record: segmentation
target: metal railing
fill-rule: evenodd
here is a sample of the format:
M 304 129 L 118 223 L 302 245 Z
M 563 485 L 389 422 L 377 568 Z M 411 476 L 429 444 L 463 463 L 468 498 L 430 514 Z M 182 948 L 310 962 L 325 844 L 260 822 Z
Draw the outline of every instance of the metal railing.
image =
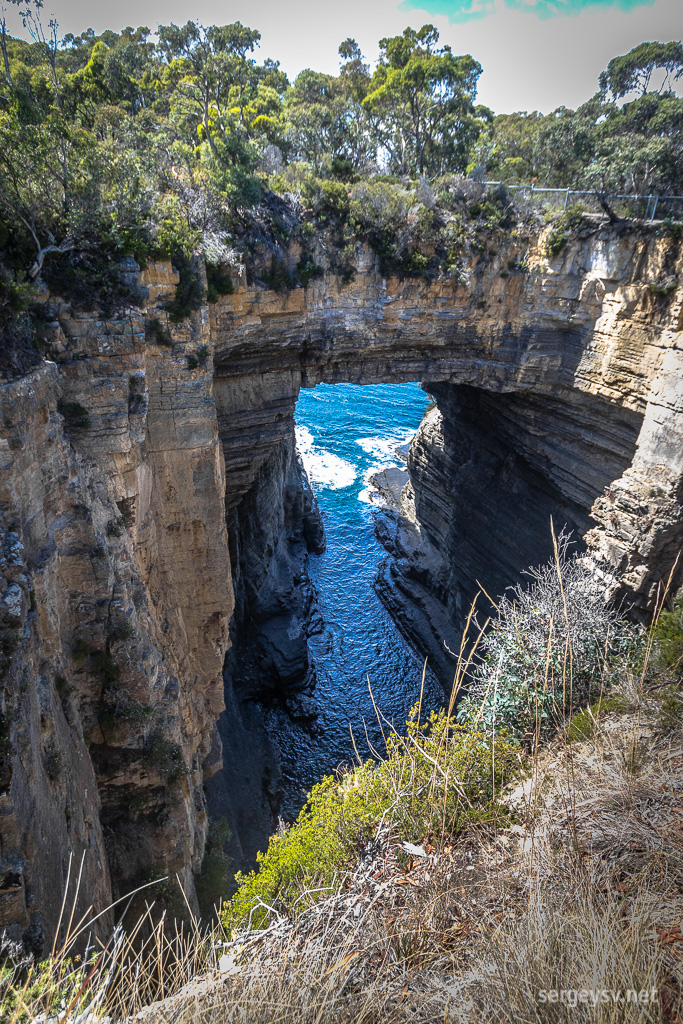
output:
M 559 188 L 538 187 L 534 184 L 526 185 L 517 185 L 505 183 L 501 181 L 485 181 L 478 183 L 484 186 L 503 187 L 509 191 L 517 190 L 529 192 L 532 196 L 543 193 L 550 193 L 558 195 L 565 195 L 563 209 L 566 210 L 571 196 L 590 196 L 599 198 L 601 193 L 594 190 L 582 190 Z M 654 221 L 659 202 L 674 201 L 683 201 L 683 196 L 652 194 L 618 194 L 612 198 L 619 200 L 647 201 L 647 206 L 643 219 Z

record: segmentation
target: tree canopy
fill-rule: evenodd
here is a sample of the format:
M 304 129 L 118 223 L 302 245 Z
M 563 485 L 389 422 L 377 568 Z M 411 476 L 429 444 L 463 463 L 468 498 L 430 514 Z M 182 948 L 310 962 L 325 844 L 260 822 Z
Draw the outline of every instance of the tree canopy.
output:
M 683 102 L 672 89 L 683 76 L 683 47 L 680 42 L 646 42 L 609 62 L 591 99 L 576 110 L 497 114 L 475 103 L 482 67 L 470 54 L 456 55 L 430 24 L 379 40 L 379 59 L 372 70 L 354 39 L 346 38 L 339 47 L 340 67 L 336 75 L 305 68 L 291 84 L 276 60 L 258 56 L 260 32 L 239 22 L 206 27 L 194 21 L 160 26 L 155 36 L 146 25 L 95 34 L 92 29 L 60 38 L 56 21 L 42 21 L 42 0 L 13 0 L 22 11 L 28 39 L 11 38 L 0 13 L 0 309 L 21 302 L 27 285 L 42 274 L 57 288 L 84 275 L 115 298 L 111 267 L 126 256 L 188 259 L 201 254 L 211 265 L 231 260 L 247 239 L 286 232 L 274 194 L 292 193 L 303 204 L 315 201 L 323 221 L 357 225 L 386 255 L 399 252 L 386 226 L 400 234 L 411 217 L 427 240 L 434 217 L 428 182 L 455 174 L 487 175 L 504 182 L 597 189 L 606 199 L 620 192 L 683 194 Z M 405 191 L 411 181 L 420 192 L 415 215 Z

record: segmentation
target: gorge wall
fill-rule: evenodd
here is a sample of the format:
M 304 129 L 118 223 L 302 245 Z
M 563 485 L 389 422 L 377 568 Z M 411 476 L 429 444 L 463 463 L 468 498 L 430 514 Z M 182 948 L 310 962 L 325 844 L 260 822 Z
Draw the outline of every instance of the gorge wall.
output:
M 648 227 L 594 223 L 550 260 L 543 241 L 494 233 L 487 248 L 470 252 L 467 280 L 383 279 L 370 252 L 358 247 L 355 279 L 347 283 L 329 271 L 322 240 L 315 255 L 321 271 L 306 288 L 275 294 L 235 278 L 235 293 L 171 326 L 163 304 L 177 280 L 168 265 L 153 265 L 136 277 L 144 302 L 110 318 L 71 312 L 47 296 L 49 361 L 1 389 L 0 479 L 3 682 L 0 814 L 0 924 L 39 945 L 55 928 L 70 856 L 83 868 L 80 902 L 100 906 L 153 874 L 178 871 L 191 898 L 207 835 L 206 782 L 213 806 L 238 821 L 255 815 L 267 824 L 277 804 L 277 772 L 266 778 L 272 749 L 253 750 L 248 696 L 269 691 L 285 699 L 313 682 L 306 641 L 312 597 L 306 574 L 306 552 L 323 544 L 319 522 L 293 448 L 294 408 L 299 389 L 316 383 L 422 381 L 436 401 L 413 443 L 392 558 L 379 581 L 383 597 L 447 682 L 463 616 L 479 581 L 493 596 L 549 552 L 549 520 L 575 529 L 611 597 L 626 598 L 644 617 L 674 566 L 683 540 L 683 287 L 660 286 L 681 271 L 678 242 Z M 238 791 L 251 754 L 259 797 L 245 803 Z

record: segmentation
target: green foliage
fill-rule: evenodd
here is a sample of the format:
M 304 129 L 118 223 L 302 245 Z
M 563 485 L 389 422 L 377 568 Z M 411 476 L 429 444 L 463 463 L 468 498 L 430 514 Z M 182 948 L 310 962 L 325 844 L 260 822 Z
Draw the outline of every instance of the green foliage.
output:
M 120 678 L 120 669 L 114 662 L 109 649 L 101 649 L 93 646 L 80 639 L 74 644 L 73 657 L 74 662 L 87 667 L 88 671 L 99 680 L 104 691 L 115 688 Z
M 667 277 L 656 281 L 648 282 L 648 288 L 651 294 L 655 296 L 665 298 L 673 294 L 678 289 L 678 281 L 676 277 Z
M 338 218 L 343 221 L 348 215 L 350 202 L 348 188 L 340 182 L 330 181 L 321 181 L 321 207 L 323 212 Z
M 457 174 L 481 169 L 501 180 L 598 190 L 601 206 L 611 217 L 617 193 L 683 193 L 683 101 L 668 88 L 681 77 L 681 43 L 645 43 L 612 60 L 600 79 L 601 90 L 578 109 L 498 115 L 474 103 L 481 66 L 469 55 L 455 55 L 430 24 L 381 39 L 379 59 L 372 74 L 355 40 L 348 38 L 339 46 L 340 68 L 337 76 L 305 68 L 291 85 L 275 61 L 255 58 L 260 32 L 237 22 L 206 27 L 195 22 L 160 26 L 154 40 L 146 27 L 67 36 L 60 42 L 41 26 L 36 4 L 33 42 L 4 37 L 6 59 L 0 94 L 0 370 L 17 374 L 39 362 L 33 282 L 39 279 L 75 307 L 110 312 L 140 300 L 131 263 L 170 257 L 182 275 L 169 309 L 172 323 L 184 320 L 205 299 L 196 261 L 207 263 L 206 297 L 210 303 L 231 292 L 230 267 L 239 250 L 254 258 L 253 276 L 277 291 L 309 282 L 316 270 L 306 256 L 293 275 L 283 261 L 282 244 L 295 237 L 307 247 L 322 226 L 332 235 L 332 261 L 358 237 L 371 244 L 385 273 L 458 276 L 465 244 L 479 244 L 472 233 L 512 227 L 513 212 L 507 196 L 484 194 Z M 548 239 L 549 253 L 557 256 L 570 233 L 570 225 L 558 223 Z M 346 281 L 354 272 L 351 258 L 338 257 L 336 269 Z M 295 199 L 284 215 L 270 190 Z M 264 246 L 274 257 L 265 274 Z M 150 337 L 165 345 L 163 333 L 152 329 Z M 626 211 L 643 216 L 642 202 Z M 674 221 L 660 229 L 675 236 Z
M 336 780 L 328 776 L 312 789 L 307 803 L 290 829 L 271 838 L 267 851 L 258 855 L 259 871 L 235 877 L 240 887 L 222 915 L 226 928 L 262 927 L 273 912 L 293 916 L 342 875 L 381 822 L 399 838 L 417 842 L 434 835 L 447 837 L 475 823 L 504 819 L 506 812 L 495 799 L 502 786 L 525 766 L 518 747 L 501 734 L 493 740 L 480 732 L 462 728 L 443 712 L 432 713 L 428 721 L 419 724 L 415 707 L 408 722 L 406 737 L 393 733 L 388 738 L 386 760 L 366 763 Z
M 131 920 L 136 920 L 144 913 L 145 905 L 153 900 L 156 906 L 164 910 L 170 919 L 180 922 L 188 923 L 189 917 L 189 910 L 177 877 L 169 877 L 163 864 L 159 862 L 153 864 L 145 871 L 141 880 L 141 884 L 155 883 L 139 897 L 134 897 L 129 912 Z
M 647 92 L 654 72 L 661 69 L 665 75 L 665 87 L 676 82 L 683 76 L 683 44 L 679 42 L 644 42 L 633 48 L 628 54 L 614 58 L 610 61 L 606 70 L 600 76 L 600 86 L 602 90 L 611 92 L 615 99 L 619 99 L 634 91 L 643 95 Z
M 376 119 L 376 129 L 380 146 L 388 152 L 393 167 L 400 173 L 443 173 L 444 169 L 464 170 L 469 149 L 481 130 L 482 122 L 477 118 L 473 101 L 481 67 L 470 55 L 456 57 L 449 46 L 437 48 L 439 34 L 433 25 L 425 25 L 419 30 L 405 29 L 402 35 L 380 40 L 380 57 L 362 106 Z
M 201 345 L 197 350 L 196 354 L 187 354 L 186 361 L 189 370 L 193 371 L 201 365 L 204 365 L 207 361 L 209 353 L 209 348 L 205 345 Z
M 119 264 L 111 259 L 111 253 L 102 252 L 95 257 L 88 254 L 64 254 L 53 256 L 45 266 L 42 274 L 43 280 L 53 294 L 58 295 L 69 301 L 74 308 L 88 310 L 99 308 L 105 315 L 124 303 L 131 305 L 139 303 L 140 297 L 123 281 Z
M 206 264 L 207 284 L 207 301 L 210 303 L 216 303 L 221 296 L 231 295 L 235 292 L 230 274 L 221 267 L 211 264 Z
M 370 245 L 379 257 L 382 268 L 390 269 L 400 262 L 401 252 L 404 246 L 410 200 L 410 196 L 402 186 L 376 179 L 369 182 L 361 182 L 352 189 L 349 210 L 349 219 L 353 228 L 361 237 L 365 237 Z
M 186 765 L 179 745 L 169 740 L 159 731 L 155 731 L 149 737 L 144 747 L 142 761 L 143 765 L 160 776 L 169 784 L 179 784 L 188 774 L 188 769 Z
M 302 287 L 307 288 L 312 278 L 318 275 L 320 271 L 315 262 L 311 254 L 306 253 L 302 255 L 296 269 L 296 276 Z
M 265 281 L 268 288 L 276 292 L 289 289 L 293 286 L 294 282 L 293 276 L 285 262 L 272 255 L 268 271 L 265 277 Z
M 225 817 L 210 823 L 201 870 L 195 881 L 195 886 L 200 909 L 205 913 L 211 913 L 221 899 L 225 899 L 230 877 L 231 859 L 225 852 L 224 846 L 231 840 L 231 833 Z
M 161 257 L 172 257 L 177 266 L 186 265 L 200 248 L 201 233 L 188 222 L 187 213 L 178 197 L 172 194 L 166 194 L 159 198 L 156 205 L 156 250 Z
M 430 267 L 431 261 L 430 257 L 418 252 L 412 252 L 404 264 L 407 273 L 422 276 L 426 275 Z
M 625 713 L 628 709 L 628 704 L 623 697 L 612 695 L 596 702 L 572 716 L 566 731 L 566 742 L 579 742 L 590 739 L 595 735 L 600 718 L 606 714 L 613 713 Z
M 683 596 L 675 600 L 671 609 L 662 611 L 653 630 L 653 640 L 655 655 L 655 664 L 660 670 L 678 676 L 683 676 Z
M 145 337 L 147 341 L 165 347 L 172 347 L 172 339 L 166 327 L 157 316 L 145 322 Z
M 583 210 L 579 207 L 574 207 L 563 213 L 554 223 L 546 241 L 546 251 L 549 256 L 553 257 L 559 254 L 565 246 L 572 232 L 581 222 L 583 218 Z
M 179 281 L 176 287 L 174 297 L 166 302 L 166 307 L 171 323 L 179 323 L 188 318 L 192 312 L 199 309 L 204 297 L 204 288 L 196 264 L 183 254 L 176 254 L 173 263 L 179 275 Z
M 499 204 L 493 196 L 487 195 L 480 201 L 473 204 L 469 207 L 469 213 L 471 217 L 480 220 L 484 226 L 490 229 L 500 226 L 502 212 Z
M 82 961 L 78 970 L 71 957 L 63 957 L 57 962 L 53 959 L 28 964 L 25 960 L 17 970 L 7 962 L 0 963 L 0 1019 L 15 1024 L 28 1024 L 32 1016 L 29 1008 L 39 1005 L 46 1005 L 56 1008 L 70 1005 L 76 993 L 81 993 L 74 1006 L 75 1012 L 83 1012 L 93 996 L 86 983 L 89 972 L 94 969 L 99 953 L 92 953 L 86 961 Z
M 683 222 L 667 216 L 662 222 L 658 230 L 658 234 L 679 241 L 683 236 Z
M 504 728 L 530 745 L 553 734 L 578 707 L 589 702 L 593 694 L 605 686 L 611 666 L 618 665 L 623 669 L 638 662 L 644 640 L 637 628 L 620 620 L 616 613 L 605 607 L 603 596 L 597 581 L 576 558 L 567 558 L 567 538 L 561 538 L 557 560 L 529 571 L 533 583 L 526 589 L 519 586 L 500 599 L 496 616 L 488 633 L 481 642 L 483 657 L 475 669 L 468 696 L 460 703 L 458 721 L 493 731 Z

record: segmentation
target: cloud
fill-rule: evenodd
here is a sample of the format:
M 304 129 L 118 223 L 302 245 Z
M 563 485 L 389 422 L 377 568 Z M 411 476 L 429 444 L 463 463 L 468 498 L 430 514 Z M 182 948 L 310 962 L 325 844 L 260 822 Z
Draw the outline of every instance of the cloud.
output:
M 540 18 L 551 18 L 559 16 L 575 16 L 590 10 L 611 8 L 621 12 L 630 12 L 642 7 L 652 6 L 656 0 L 502 0 L 502 5 L 508 9 L 534 14 Z M 462 22 L 496 13 L 496 0 L 401 0 L 400 9 L 407 11 L 419 9 L 433 15 L 445 16 L 452 22 Z

